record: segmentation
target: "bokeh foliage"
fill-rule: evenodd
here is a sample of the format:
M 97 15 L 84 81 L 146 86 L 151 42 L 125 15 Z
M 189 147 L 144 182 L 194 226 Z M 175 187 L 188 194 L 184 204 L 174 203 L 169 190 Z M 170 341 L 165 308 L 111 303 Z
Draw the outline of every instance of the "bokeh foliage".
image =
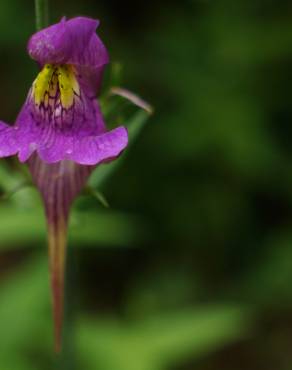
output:
M 292 49 L 291 2 L 228 0 L 138 1 L 126 0 L 122 2 L 85 0 L 81 1 L 50 0 L 51 20 L 56 22 L 64 13 L 69 17 L 82 14 L 101 19 L 100 33 L 110 51 L 112 61 L 122 63 L 121 77 L 108 70 L 103 89 L 103 108 L 110 126 L 124 122 L 129 125 L 132 145 L 118 162 L 98 168 L 90 180 L 91 191 L 84 193 L 75 204 L 70 225 L 67 296 L 64 354 L 56 360 L 53 355 L 44 219 L 38 193 L 30 186 L 28 172 L 13 159 L 0 161 L 0 185 L 3 196 L 0 205 L 0 368 L 16 370 L 36 369 L 143 370 L 213 370 L 226 369 L 287 370 L 291 368 L 292 314 L 292 174 L 290 81 Z M 38 69 L 25 53 L 26 40 L 34 30 L 34 1 L 2 0 L 0 6 L 1 119 L 13 122 Z M 141 95 L 155 107 L 155 113 L 152 117 L 118 98 L 106 99 L 108 86 L 120 83 Z M 103 208 L 96 198 L 103 193 L 111 208 Z

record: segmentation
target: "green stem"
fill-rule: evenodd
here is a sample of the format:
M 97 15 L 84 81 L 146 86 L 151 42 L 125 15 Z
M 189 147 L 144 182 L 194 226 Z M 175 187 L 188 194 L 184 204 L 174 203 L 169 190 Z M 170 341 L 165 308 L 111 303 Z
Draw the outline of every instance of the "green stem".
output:
M 37 30 L 39 30 L 48 26 L 49 22 L 49 8 L 48 4 L 49 0 L 35 0 L 35 10 L 36 22 L 36 26 Z

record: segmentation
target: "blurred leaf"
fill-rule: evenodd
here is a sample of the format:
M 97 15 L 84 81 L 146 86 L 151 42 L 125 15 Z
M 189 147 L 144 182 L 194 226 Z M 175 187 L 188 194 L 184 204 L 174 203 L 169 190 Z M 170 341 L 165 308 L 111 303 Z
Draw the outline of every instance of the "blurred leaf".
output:
M 123 161 L 125 156 L 123 154 L 120 158 L 108 164 L 99 165 L 92 174 L 89 180 L 89 185 L 93 187 L 97 188 L 103 184 L 114 172 L 121 164 Z M 149 118 L 149 114 L 143 110 L 139 110 L 129 121 L 127 125 L 128 130 L 129 134 L 129 145 L 133 144 L 133 143 L 140 133 Z
M 12 189 L 16 187 L 21 183 L 23 183 L 24 179 L 21 173 L 14 171 L 9 167 L 5 161 L 1 161 L 0 164 L 0 185 L 2 189 L 6 192 L 8 192 Z
M 79 212 L 72 212 L 69 231 L 70 245 L 81 246 L 85 244 L 88 246 L 106 245 L 115 246 L 130 246 L 138 240 L 145 239 L 146 233 L 146 226 L 135 216 L 112 211 L 104 212 Z M 31 246 L 45 245 L 46 241 L 46 228 L 43 209 L 40 206 L 32 208 L 22 207 L 16 207 L 4 204 L 0 206 L 0 217 L 1 221 L 0 226 L 0 250 L 11 249 L 12 247 L 21 248 Z
M 12 363 L 21 354 L 20 350 L 32 348 L 37 344 L 38 347 L 48 344 L 48 336 L 46 336 L 50 324 L 49 303 L 48 269 L 46 259 L 37 257 L 17 269 L 11 278 L 3 282 L 0 286 L 0 326 L 2 334 L 0 340 L 0 363 L 3 364 L 1 357 L 6 358 L 9 353 Z M 37 338 L 40 333 L 42 333 L 41 342 Z
M 8 191 L 4 193 L 3 194 L 1 198 L 0 196 L 0 201 L 3 200 L 7 200 L 17 193 L 18 192 L 28 187 L 32 186 L 32 183 L 26 182 L 21 182 L 13 188 Z
M 111 72 L 110 76 L 111 76 L 110 84 L 108 85 L 113 86 L 120 85 L 122 84 L 122 80 L 123 70 L 124 69 L 122 64 L 118 62 L 114 62 L 112 63 L 111 64 Z
M 72 214 L 69 233 L 69 241 L 70 245 L 83 246 L 81 245 L 94 246 L 102 245 L 113 246 L 121 246 L 130 247 L 134 245 L 137 240 L 145 240 L 147 236 L 147 228 L 143 222 L 137 216 L 111 211 L 97 212 L 88 211 L 84 212 L 75 212 Z
M 246 335 L 249 325 L 249 312 L 243 308 L 236 306 L 217 306 L 204 307 L 194 310 L 177 312 L 160 316 L 134 323 L 105 320 L 94 323 L 90 320 L 82 320 L 79 329 L 77 339 L 84 366 L 87 370 L 110 370 L 114 369 L 125 370 L 163 370 L 180 362 L 187 359 L 195 359 L 219 349 L 229 343 L 239 339 Z
M 242 280 L 242 285 L 238 284 L 236 288 L 244 298 L 260 305 L 265 304 L 279 307 L 283 305 L 285 306 L 292 303 L 292 293 L 291 289 L 292 273 L 291 263 L 292 259 L 292 235 L 290 230 L 286 230 L 282 230 L 269 237 L 265 244 L 265 247 L 260 255 L 254 262 L 254 266 L 250 268 Z

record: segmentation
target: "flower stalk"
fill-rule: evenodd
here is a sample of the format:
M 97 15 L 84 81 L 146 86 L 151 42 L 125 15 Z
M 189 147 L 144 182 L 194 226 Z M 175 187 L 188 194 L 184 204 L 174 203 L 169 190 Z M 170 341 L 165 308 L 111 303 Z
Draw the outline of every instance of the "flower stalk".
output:
M 36 29 L 39 30 L 49 25 L 49 7 L 48 0 L 35 0 L 35 9 L 36 25 Z

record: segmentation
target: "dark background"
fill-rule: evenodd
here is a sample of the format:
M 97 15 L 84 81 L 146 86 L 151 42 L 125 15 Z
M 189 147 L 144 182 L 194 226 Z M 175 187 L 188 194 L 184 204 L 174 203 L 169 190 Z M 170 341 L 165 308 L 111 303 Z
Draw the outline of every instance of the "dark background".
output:
M 38 195 L 34 189 L 25 188 L 0 203 L 0 368 L 14 370 L 53 369 L 122 370 L 289 370 L 292 365 L 292 175 L 292 118 L 290 85 L 292 74 L 292 5 L 290 1 L 230 0 L 134 1 L 56 1 L 50 0 L 50 21 L 55 23 L 63 16 L 87 15 L 102 20 L 98 32 L 109 50 L 112 62 L 119 62 L 123 67 L 123 86 L 137 93 L 153 105 L 155 112 L 126 153 L 122 164 L 100 189 L 112 207 L 105 210 L 94 198 L 82 196 L 75 205 L 71 220 L 68 267 L 67 309 L 63 355 L 56 359 L 53 354 L 44 220 Z M 2 0 L 0 6 L 0 114 L 4 121 L 13 123 L 37 72 L 36 64 L 26 55 L 26 42 L 35 29 L 33 1 Z M 13 159 L 1 160 L 0 186 L 4 195 L 23 181 L 23 168 Z

